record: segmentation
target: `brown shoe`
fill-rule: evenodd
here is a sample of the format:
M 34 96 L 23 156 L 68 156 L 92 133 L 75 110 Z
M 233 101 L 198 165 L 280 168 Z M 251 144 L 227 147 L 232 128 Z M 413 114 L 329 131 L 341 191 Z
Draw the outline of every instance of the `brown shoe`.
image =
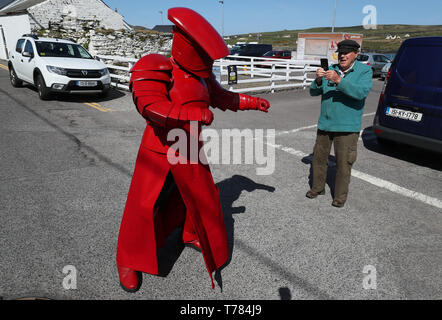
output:
M 336 199 L 334 199 L 332 203 L 332 206 L 340 208 L 344 207 L 345 201 Z
M 323 195 L 325 194 L 325 190 L 323 190 L 319 192 L 315 192 L 311 190 L 310 190 L 306 193 L 306 197 L 312 199 L 316 198 L 319 195 Z

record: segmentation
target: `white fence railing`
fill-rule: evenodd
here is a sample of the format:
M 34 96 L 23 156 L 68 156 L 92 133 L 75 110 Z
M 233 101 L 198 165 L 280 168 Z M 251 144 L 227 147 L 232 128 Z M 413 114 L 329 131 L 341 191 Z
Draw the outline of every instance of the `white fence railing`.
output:
M 109 56 L 99 55 L 98 58 L 105 62 L 106 65 L 110 72 L 111 80 L 111 85 L 117 88 L 121 88 L 126 90 L 130 90 L 128 84 L 130 80 L 129 72 L 133 66 L 139 59 L 114 56 Z
M 273 93 L 276 89 L 280 89 L 302 87 L 304 90 L 313 80 L 307 76 L 316 71 L 317 67 L 313 66 L 319 61 L 309 60 L 278 59 L 255 57 L 233 56 L 229 56 L 214 62 L 214 71 L 222 85 L 231 91 L 238 92 L 269 91 Z M 110 71 L 112 80 L 111 85 L 117 88 L 129 90 L 128 83 L 130 79 L 129 71 L 138 60 L 131 58 L 112 56 L 101 56 L 100 54 L 99 58 L 103 60 Z M 237 85 L 228 85 L 228 75 L 227 66 L 236 65 L 238 76 Z M 258 84 L 267 84 L 263 86 Z
M 248 92 L 268 90 L 273 92 L 277 89 L 302 87 L 304 90 L 313 80 L 307 76 L 310 73 L 316 72 L 317 68 L 311 65 L 318 64 L 318 61 L 310 60 L 277 59 L 271 58 L 236 56 L 230 56 L 216 61 L 214 65 L 220 69 L 221 79 L 220 83 L 225 86 L 228 86 L 228 74 L 227 66 L 236 65 L 238 77 L 237 83 L 240 88 L 236 88 L 232 85 L 228 87 L 230 91 L 239 92 Z M 265 83 L 265 86 L 250 86 L 250 84 L 258 84 Z M 223 76 L 226 76 L 226 80 L 223 80 Z

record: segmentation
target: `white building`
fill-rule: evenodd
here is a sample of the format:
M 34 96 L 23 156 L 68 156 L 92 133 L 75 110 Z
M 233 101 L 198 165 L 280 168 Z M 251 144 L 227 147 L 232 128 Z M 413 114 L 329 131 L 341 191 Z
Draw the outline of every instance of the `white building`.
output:
M 0 59 L 7 59 L 9 51 L 14 48 L 18 38 L 27 33 L 42 29 L 50 29 L 52 26 L 57 25 L 66 30 L 76 30 L 86 25 L 98 26 L 105 29 L 123 30 L 130 30 L 132 29 L 124 20 L 123 16 L 109 7 L 101 0 L 0 0 Z

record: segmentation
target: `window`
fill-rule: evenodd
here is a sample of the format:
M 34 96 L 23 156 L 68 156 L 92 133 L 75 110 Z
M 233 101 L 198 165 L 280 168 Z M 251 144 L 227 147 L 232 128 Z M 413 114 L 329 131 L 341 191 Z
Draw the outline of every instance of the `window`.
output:
M 374 55 L 373 58 L 374 61 L 377 62 L 382 62 L 381 56 L 379 55 Z
M 362 62 L 367 61 L 368 61 L 369 57 L 369 56 L 361 54 L 359 54 L 357 58 L 357 60 Z
M 416 45 L 412 46 L 407 46 L 402 53 L 398 60 L 397 70 L 400 75 L 407 83 L 433 87 L 437 87 L 442 88 L 442 79 L 441 75 L 442 67 L 442 61 L 440 57 L 442 56 L 442 46 L 438 45 Z
M 21 53 L 25 42 L 25 39 L 19 39 L 17 42 L 16 48 L 16 52 L 19 53 Z
M 47 57 L 58 57 L 71 58 L 75 58 L 94 59 L 82 46 L 76 44 L 55 42 L 37 41 L 36 42 L 37 51 L 40 56 Z
M 26 43 L 24 50 L 24 52 L 28 52 L 32 54 L 34 53 L 33 47 L 31 42 L 29 39 Z
M 380 56 L 381 58 L 381 62 L 385 63 L 389 63 L 390 61 L 390 59 L 388 57 L 384 56 Z

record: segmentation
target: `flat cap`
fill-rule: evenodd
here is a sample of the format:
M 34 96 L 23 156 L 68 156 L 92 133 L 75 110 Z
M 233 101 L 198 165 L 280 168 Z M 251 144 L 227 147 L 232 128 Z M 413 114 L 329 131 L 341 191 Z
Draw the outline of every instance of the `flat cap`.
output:
M 354 52 L 359 50 L 360 46 L 357 42 L 353 40 L 347 39 L 348 40 L 344 40 L 338 43 L 338 48 L 336 52 L 342 53 L 346 54 L 344 53 Z

